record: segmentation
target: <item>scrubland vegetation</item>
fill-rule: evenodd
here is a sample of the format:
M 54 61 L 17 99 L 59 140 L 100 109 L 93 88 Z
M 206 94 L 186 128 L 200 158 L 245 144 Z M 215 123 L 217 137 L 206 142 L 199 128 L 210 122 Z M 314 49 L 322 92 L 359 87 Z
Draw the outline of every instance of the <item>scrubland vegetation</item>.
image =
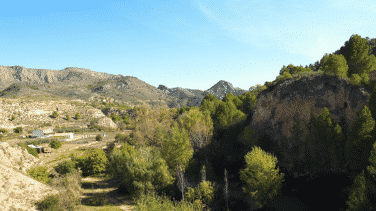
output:
M 222 100 L 218 100 L 215 96 L 208 94 L 199 107 L 172 108 L 143 106 L 132 109 L 132 115 L 121 117 L 114 115 L 110 117 L 116 122 L 121 121 L 125 124 L 120 130 L 131 129 L 131 135 L 118 134 L 114 140 L 122 145 L 116 149 L 114 143 L 110 143 L 106 149 L 88 150 L 83 157 L 75 157 L 72 153 L 70 161 L 60 162 L 55 168 L 60 177 L 51 179 L 45 167 L 38 167 L 28 171 L 30 175 L 37 180 L 49 185 L 65 187 L 68 191 L 59 195 L 49 196 L 37 203 L 40 210 L 76 210 L 80 203 L 79 199 L 81 178 L 96 175 L 102 173 L 111 178 L 121 178 L 122 181 L 118 188 L 119 192 L 128 195 L 135 203 L 134 210 L 239 210 L 239 205 L 246 210 L 249 205 L 230 192 L 227 183 L 240 183 L 244 195 L 252 200 L 256 208 L 261 208 L 269 201 L 280 194 L 284 183 L 284 174 L 279 172 L 277 157 L 263 151 L 255 131 L 245 127 L 251 122 L 257 98 L 257 94 L 281 81 L 298 80 L 304 77 L 314 77 L 320 74 L 334 75 L 348 79 L 353 84 L 360 86 L 366 85 L 375 87 L 375 83 L 369 80 L 369 73 L 372 68 L 376 68 L 376 58 L 364 54 L 369 50 L 360 37 L 354 35 L 341 50 L 339 55 L 333 54 L 324 56 L 318 65 L 304 68 L 291 65 L 282 68 L 280 76 L 275 81 L 254 89 L 240 96 L 229 94 Z M 370 97 L 370 103 L 359 112 L 352 134 L 357 137 L 353 139 L 348 149 L 350 155 L 363 149 L 363 156 L 354 157 L 349 165 L 359 173 L 355 179 L 347 200 L 348 210 L 357 210 L 369 208 L 373 206 L 366 194 L 367 187 L 371 187 L 371 183 L 364 175 L 376 173 L 376 143 L 371 143 L 374 127 L 376 91 Z M 337 124 L 326 125 L 328 110 L 325 108 L 313 127 L 320 128 L 324 126 L 332 131 L 341 131 Z M 100 196 L 91 202 L 94 205 L 107 205 L 105 198 Z M 50 143 L 51 147 L 58 149 L 62 144 L 52 140 L 42 140 Z M 97 126 L 95 119 L 90 125 L 93 130 L 108 130 Z M 38 154 L 24 144 L 19 144 L 31 153 L 38 158 Z M 80 132 L 80 129 L 58 129 L 65 132 L 69 131 Z M 101 106 L 112 107 L 119 107 L 118 105 L 105 103 Z M 360 147 L 362 143 L 367 143 L 368 148 Z M 96 141 L 102 141 L 101 136 L 97 136 Z M 243 201 L 234 205 L 235 200 Z M 358 51 L 355 56 L 350 53 Z M 230 174 L 234 178 L 230 181 Z

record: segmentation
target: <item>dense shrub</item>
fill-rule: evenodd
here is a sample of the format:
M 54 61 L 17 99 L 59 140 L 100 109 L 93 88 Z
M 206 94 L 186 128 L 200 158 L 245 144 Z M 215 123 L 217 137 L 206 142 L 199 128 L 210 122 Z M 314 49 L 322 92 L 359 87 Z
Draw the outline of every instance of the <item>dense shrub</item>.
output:
M 102 135 L 98 134 L 96 137 L 96 141 L 102 141 L 103 139 Z
M 55 171 L 61 175 L 72 174 L 70 173 L 75 173 L 75 163 L 72 161 L 62 161 L 64 162 L 60 162 L 57 166 L 54 167 Z
M 4 129 L 5 128 L 0 128 L 0 132 L 3 133 L 8 133 L 8 130 Z
M 73 158 L 73 162 L 75 162 L 76 168 L 81 168 L 83 177 L 84 176 L 85 177 L 98 173 L 103 172 L 106 170 L 107 161 L 107 157 L 102 149 L 93 149 L 88 151 L 88 154 L 83 156 L 84 157 L 77 158 Z
M 37 158 L 39 158 L 38 151 L 37 153 L 36 149 L 28 147 L 27 145 L 26 147 L 23 147 L 27 149 L 28 153 L 32 155 Z
M 211 203 L 213 200 L 218 190 L 213 185 L 210 181 L 206 181 L 204 180 L 195 188 L 194 189 L 189 187 L 186 193 L 185 194 L 187 201 L 194 202 L 195 200 L 199 200 L 207 205 Z
M 23 128 L 21 127 L 16 127 L 15 129 L 14 127 L 14 132 L 17 133 L 22 133 L 23 132 Z
M 2 133 L 1 135 L 0 133 L 0 139 L 4 138 L 3 137 Z
M 75 119 L 79 119 L 80 118 L 80 114 L 77 112 L 75 115 Z
M 59 116 L 57 112 L 58 111 L 55 111 L 52 113 L 52 117 L 55 118 Z
M 111 114 L 110 118 L 114 121 L 112 122 L 116 122 L 122 120 L 122 118 L 116 114 L 114 112 L 113 114 Z
M 11 118 L 12 121 L 15 120 L 15 116 L 12 115 Z
M 42 211 L 49 210 L 62 210 L 58 208 L 59 198 L 58 196 L 54 195 L 49 195 L 43 200 L 41 202 L 37 203 L 37 209 L 40 210 L 44 210 Z
M 66 119 L 69 120 L 70 120 L 70 115 L 68 114 L 66 114 Z
M 115 137 L 115 141 L 119 143 L 128 143 L 128 144 L 133 146 L 136 145 L 137 141 L 129 136 L 130 135 L 118 134 Z
M 62 147 L 62 142 L 56 140 L 52 140 L 50 143 L 50 147 L 54 149 L 58 149 Z
M 114 149 L 109 158 L 108 171 L 111 176 L 122 178 L 123 187 L 122 188 L 127 190 L 127 192 L 131 193 L 133 197 L 138 198 L 140 194 L 152 191 L 157 191 L 162 189 L 169 185 L 173 184 L 174 179 L 168 171 L 168 167 L 165 160 L 162 159 L 159 151 L 154 149 L 151 147 L 147 147 L 135 148 L 126 143 L 119 149 Z
M 30 176 L 36 180 L 45 184 L 47 184 L 49 183 L 51 179 L 49 177 L 50 173 L 48 172 L 47 171 L 47 167 L 40 166 L 36 166 L 38 167 L 31 168 L 27 170 L 27 172 Z

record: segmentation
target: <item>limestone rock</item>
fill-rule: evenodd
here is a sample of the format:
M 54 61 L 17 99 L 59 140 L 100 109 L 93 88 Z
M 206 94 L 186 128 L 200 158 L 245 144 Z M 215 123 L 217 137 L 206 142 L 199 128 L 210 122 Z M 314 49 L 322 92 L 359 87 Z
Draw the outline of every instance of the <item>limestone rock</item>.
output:
M 316 119 L 325 107 L 329 110 L 331 118 L 340 125 L 345 136 L 347 147 L 349 133 L 356 116 L 356 112 L 360 111 L 364 105 L 368 104 L 369 96 L 373 92 L 373 87 L 360 87 L 350 84 L 348 80 L 332 76 L 321 75 L 309 78 L 303 78 L 299 80 L 293 79 L 279 82 L 275 85 L 269 87 L 258 94 L 253 118 L 248 127 L 256 131 L 257 137 L 264 150 L 274 154 L 278 159 L 278 164 L 281 168 L 293 172 L 304 173 L 311 169 L 301 169 L 306 167 L 297 168 L 294 164 L 301 163 L 296 161 L 299 150 L 302 149 L 301 143 L 305 140 L 283 142 L 284 136 L 290 141 L 294 118 L 297 113 L 297 118 L 300 122 L 300 127 L 304 127 L 304 124 L 308 124 L 310 119 L 310 110 L 312 110 Z M 344 169 L 344 163 L 340 164 L 335 164 L 337 169 Z M 285 151 L 285 147 L 290 148 L 290 152 Z M 325 165 L 335 165 L 332 163 L 326 163 Z M 304 160 L 309 160 L 305 156 Z
M 117 125 L 113 122 L 111 118 L 106 117 L 102 117 L 104 118 L 99 119 L 97 125 L 100 126 L 114 128 L 116 129 L 117 127 Z

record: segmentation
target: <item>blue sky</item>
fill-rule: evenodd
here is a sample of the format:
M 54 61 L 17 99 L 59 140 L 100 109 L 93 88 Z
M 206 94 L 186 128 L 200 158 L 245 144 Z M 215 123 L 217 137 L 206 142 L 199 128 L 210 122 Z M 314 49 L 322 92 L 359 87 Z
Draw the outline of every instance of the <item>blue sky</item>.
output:
M 221 80 L 229 81 L 233 86 L 248 90 L 252 86 L 274 80 L 283 65 L 307 65 L 321 59 L 325 53 L 331 53 L 338 49 L 354 34 L 375 39 L 376 26 L 373 22 L 376 18 L 376 1 L 332 0 L 308 1 L 304 0 L 236 1 L 227 0 L 177 1 L 109 1 L 70 1 L 20 1 L 14 0 L 1 2 L 0 25 L 0 66 L 18 65 L 28 68 L 61 70 L 67 67 L 74 67 L 90 69 L 94 71 L 135 77 L 156 87 L 161 84 L 170 88 L 177 87 L 205 90 Z

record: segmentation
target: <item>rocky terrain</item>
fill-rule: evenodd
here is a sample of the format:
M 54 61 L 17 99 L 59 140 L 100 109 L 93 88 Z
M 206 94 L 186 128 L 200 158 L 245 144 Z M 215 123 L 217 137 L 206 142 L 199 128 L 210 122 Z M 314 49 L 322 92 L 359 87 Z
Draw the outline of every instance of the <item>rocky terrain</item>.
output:
M 211 93 L 219 99 L 223 98 L 226 93 L 232 93 L 237 96 L 247 91 L 238 88 L 234 88 L 231 83 L 221 80 L 206 91 L 191 89 L 185 89 L 178 87 L 170 89 L 162 85 L 157 88 L 135 77 L 108 74 L 97 72 L 82 68 L 66 68 L 62 70 L 36 69 L 19 66 L 0 66 L 0 73 L 2 76 L 0 79 L 0 97 L 21 99 L 22 98 L 29 99 L 58 98 L 75 100 L 80 99 L 88 102 L 95 101 L 102 98 L 112 99 L 113 102 L 120 102 L 131 107 L 145 102 L 151 105 L 166 105 L 170 107 L 191 106 L 199 106 L 206 94 Z
M 58 190 L 37 181 L 27 176 L 26 170 L 40 162 L 37 158 L 27 152 L 27 150 L 16 145 L 11 147 L 7 142 L 2 142 L 0 145 L 0 158 L 1 162 L 0 169 L 0 177 L 2 178 L 0 181 L 0 210 L 12 210 L 19 209 L 36 211 L 33 202 L 42 198 L 47 195 L 58 193 Z
M 87 128 L 88 123 L 95 118 L 99 119 L 98 124 L 103 126 L 117 128 L 117 125 L 100 110 L 84 104 L 85 105 L 73 104 L 77 102 L 70 103 L 65 100 L 59 101 L 47 101 L 49 100 L 42 101 L 28 100 L 8 99 L 0 101 L 0 123 L 1 127 L 6 129 L 12 134 L 15 127 L 21 127 L 27 131 L 33 130 L 39 128 L 42 124 L 49 125 L 54 128 L 57 126 Z M 51 117 L 55 110 L 59 116 L 55 118 Z M 80 118 L 76 120 L 74 118 L 77 111 L 80 115 Z M 71 120 L 66 120 L 66 114 L 70 114 Z M 11 120 L 12 116 L 14 116 L 15 120 Z

